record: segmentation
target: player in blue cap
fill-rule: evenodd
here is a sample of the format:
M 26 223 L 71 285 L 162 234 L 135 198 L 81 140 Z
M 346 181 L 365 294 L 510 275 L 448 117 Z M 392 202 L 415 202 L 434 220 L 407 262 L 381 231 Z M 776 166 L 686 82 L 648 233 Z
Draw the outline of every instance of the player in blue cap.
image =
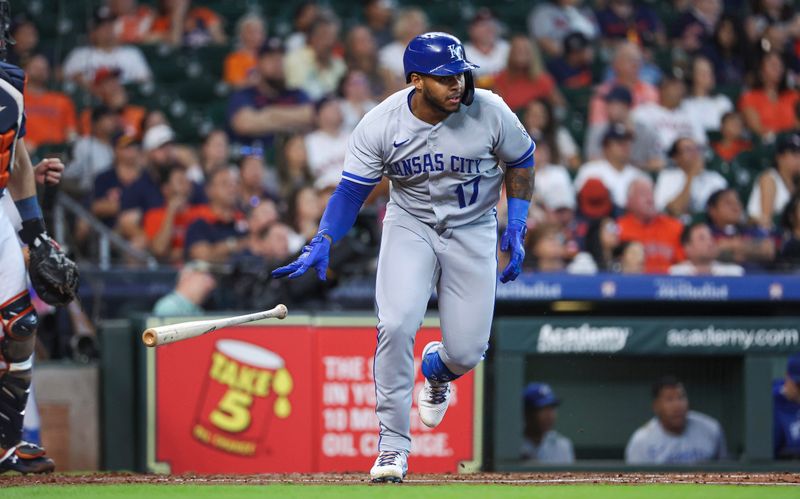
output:
M 376 303 L 378 314 L 378 338 L 374 364 L 379 431 L 379 454 L 369 474 L 374 482 L 402 482 L 407 470 L 407 457 L 412 448 L 410 422 L 414 382 L 414 339 L 424 317 L 432 290 L 437 289 L 442 340 L 429 343 L 423 348 L 421 369 L 426 381 L 417 401 L 419 417 L 428 428 L 437 426 L 445 415 L 451 396 L 450 383 L 471 370 L 482 360 L 489 341 L 497 280 L 498 223 L 495 211 L 503 186 L 508 200 L 508 222 L 499 243 L 500 250 L 510 252 L 510 262 L 499 275 L 502 283 L 515 279 L 521 270 L 527 216 L 533 189 L 533 142 L 522 124 L 501 98 L 489 91 L 474 88 L 472 70 L 477 67 L 466 58 L 462 43 L 451 34 L 434 32 L 417 36 L 408 44 L 404 56 L 406 81 L 413 85 L 392 95 L 365 115 L 350 137 L 341 181 L 326 207 L 318 232 L 295 262 L 273 271 L 273 277 L 296 277 L 313 268 L 320 279 L 325 279 L 331 246 L 348 231 L 366 197 L 385 175 L 391 182 L 390 198 L 384 220 L 376 283 Z
M 557 418 L 557 408 L 561 402 L 547 383 L 533 382 L 527 385 L 524 391 L 524 440 L 519 454 L 522 459 L 552 464 L 569 464 L 575 461 L 573 446 L 570 440 L 553 429 Z
M 800 458 L 800 352 L 789 356 L 785 377 L 775 381 L 773 386 L 774 416 L 774 457 L 781 458 L 796 459 Z

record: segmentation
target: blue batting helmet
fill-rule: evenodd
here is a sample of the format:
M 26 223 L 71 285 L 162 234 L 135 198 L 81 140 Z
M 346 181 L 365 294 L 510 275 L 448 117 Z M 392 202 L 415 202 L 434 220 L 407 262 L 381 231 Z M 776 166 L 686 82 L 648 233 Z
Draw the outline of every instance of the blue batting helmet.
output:
M 457 37 L 443 32 L 430 32 L 418 36 L 411 40 L 405 50 L 403 59 L 406 82 L 409 83 L 411 73 L 442 76 L 465 74 L 465 90 L 461 101 L 467 105 L 471 104 L 474 94 L 474 82 L 472 74 L 472 70 L 480 67 L 466 60 L 463 45 Z

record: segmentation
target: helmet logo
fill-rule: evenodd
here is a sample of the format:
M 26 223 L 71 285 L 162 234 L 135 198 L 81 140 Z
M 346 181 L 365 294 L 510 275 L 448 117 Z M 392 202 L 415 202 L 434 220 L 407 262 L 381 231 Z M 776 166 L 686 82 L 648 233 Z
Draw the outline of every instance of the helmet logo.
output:
M 452 44 L 447 46 L 450 52 L 451 59 L 459 60 L 463 60 L 464 56 L 463 51 L 463 47 L 459 44 Z

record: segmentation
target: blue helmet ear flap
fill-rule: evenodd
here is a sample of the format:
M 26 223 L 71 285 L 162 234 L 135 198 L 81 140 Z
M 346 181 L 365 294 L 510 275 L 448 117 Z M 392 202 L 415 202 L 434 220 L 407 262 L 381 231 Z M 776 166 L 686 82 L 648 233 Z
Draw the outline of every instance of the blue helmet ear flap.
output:
M 469 106 L 473 102 L 475 89 L 474 80 L 472 71 L 464 71 L 465 89 L 461 101 L 463 104 Z

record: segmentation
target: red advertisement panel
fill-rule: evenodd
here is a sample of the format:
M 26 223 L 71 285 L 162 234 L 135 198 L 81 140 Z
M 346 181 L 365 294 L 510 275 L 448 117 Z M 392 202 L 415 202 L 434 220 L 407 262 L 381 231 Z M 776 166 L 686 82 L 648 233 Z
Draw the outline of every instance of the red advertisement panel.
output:
M 152 358 L 153 368 L 154 405 L 151 409 L 153 455 L 155 462 L 167 464 L 171 472 L 226 473 L 312 472 L 321 471 L 368 471 L 377 453 L 378 430 L 373 379 L 375 340 L 375 327 L 241 326 L 157 348 Z M 460 462 L 473 459 L 474 378 L 471 372 L 454 383 L 453 396 L 444 422 L 435 429 L 424 427 L 416 413 L 416 397 L 424 382 L 419 369 L 421 350 L 427 342 L 442 337 L 438 328 L 422 328 L 418 334 L 415 349 L 416 380 L 411 411 L 412 448 L 411 465 L 414 472 L 456 472 Z

